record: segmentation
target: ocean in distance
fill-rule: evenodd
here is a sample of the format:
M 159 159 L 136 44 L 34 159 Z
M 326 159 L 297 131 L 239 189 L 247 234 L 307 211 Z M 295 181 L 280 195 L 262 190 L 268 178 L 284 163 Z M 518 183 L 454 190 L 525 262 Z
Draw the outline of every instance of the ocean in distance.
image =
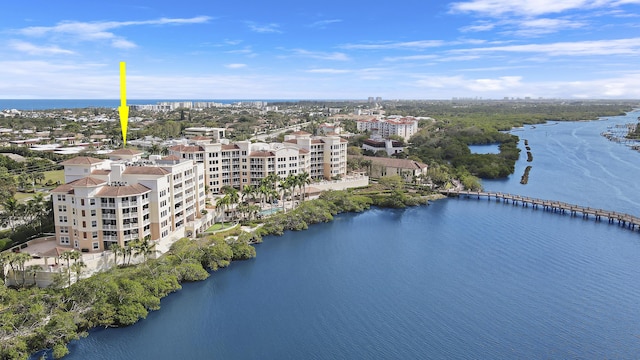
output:
M 26 111 L 56 109 L 96 108 L 117 108 L 120 104 L 120 99 L 0 99 L 0 110 L 10 109 L 14 109 Z M 127 104 L 132 105 L 136 105 L 155 104 L 159 102 L 177 102 L 182 101 L 205 102 L 214 102 L 228 104 L 245 101 L 285 102 L 294 102 L 299 100 L 257 100 L 235 99 L 215 100 L 209 99 L 205 100 L 191 99 L 127 99 Z
M 254 260 L 234 263 L 202 282 L 186 284 L 182 290 L 163 299 L 161 310 L 150 313 L 147 319 L 125 329 L 94 329 L 87 338 L 71 342 L 69 359 L 537 359 L 637 358 L 640 353 L 640 265 L 640 233 L 614 225 L 493 201 L 462 198 L 437 201 L 428 206 L 399 210 L 375 209 L 359 214 L 342 214 L 331 223 L 316 225 L 305 231 L 265 238 Z M 589 122 L 552 123 L 517 130 L 522 140 L 527 138 L 535 159 L 529 164 L 522 155 L 514 174 L 505 180 L 485 181 L 485 189 L 508 192 L 639 214 L 640 174 L 639 153 L 598 135 L 609 126 L 634 121 L 640 113 Z M 533 166 L 527 186 L 518 183 L 524 167 Z

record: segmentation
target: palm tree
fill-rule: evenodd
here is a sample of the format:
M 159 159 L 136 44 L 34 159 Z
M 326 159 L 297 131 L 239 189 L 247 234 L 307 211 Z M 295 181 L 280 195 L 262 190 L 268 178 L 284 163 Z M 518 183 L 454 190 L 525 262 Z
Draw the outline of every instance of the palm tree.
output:
M 18 221 L 21 219 L 25 211 L 25 206 L 19 203 L 15 198 L 16 197 L 11 196 L 3 200 L 2 203 L 4 210 L 2 214 L 3 220 L 10 228 L 12 233 L 14 232 Z
M 22 272 L 22 285 L 20 286 L 24 286 L 26 281 L 26 277 L 25 264 L 27 261 L 32 259 L 31 255 L 27 253 L 20 252 L 15 255 L 14 260 L 15 263 L 18 271 Z M 14 271 L 14 280 L 17 284 L 17 275 Z
M 306 171 L 297 175 L 297 181 L 296 179 L 297 184 L 300 188 L 302 201 L 306 200 L 305 199 L 306 185 L 312 184 L 311 183 L 311 179 L 308 173 Z
M 130 264 L 132 255 L 133 255 L 133 245 L 136 243 L 127 243 L 123 249 L 123 264 L 126 262 L 128 266 Z M 129 259 L 127 262 L 126 259 L 128 255 Z
M 32 278 L 33 280 L 33 284 L 36 285 L 36 277 L 38 272 L 41 271 L 42 271 L 42 267 L 43 266 L 35 264 L 37 265 L 32 265 L 28 266 L 26 270 Z
M 135 245 L 136 245 L 136 249 L 135 256 L 142 255 L 144 259 L 145 264 L 147 261 L 149 256 L 156 253 L 158 251 L 154 248 L 156 247 L 156 243 L 151 241 L 150 240 L 148 236 L 142 240 L 137 241 Z
M 281 197 L 283 204 L 283 211 L 286 212 L 286 208 L 285 203 L 286 197 L 289 191 L 289 189 L 291 189 L 295 186 L 296 176 L 292 174 L 290 174 L 284 180 L 280 181 L 279 187 L 282 191 L 282 197 Z
M 73 259 L 75 263 L 80 257 L 80 253 L 74 250 L 67 250 L 69 251 L 64 251 L 59 257 L 67 262 L 68 284 L 71 285 L 71 267 L 70 260 Z
M 80 262 L 75 262 L 71 267 L 71 271 L 72 269 L 75 273 L 76 275 L 76 282 L 80 280 L 81 275 L 84 268 L 87 268 L 87 265 L 82 261 L 78 261 Z
M 222 197 L 217 199 L 216 204 L 216 209 L 220 209 L 219 208 L 223 210 L 222 219 L 222 224 L 224 228 L 225 211 L 230 203 L 230 198 L 229 194 L 226 194 Z
M 150 154 L 160 154 L 161 150 L 161 148 L 159 144 L 155 143 L 153 143 L 149 149 Z
M 117 260 L 118 256 L 122 253 L 123 249 L 118 243 L 112 243 L 109 247 L 109 249 L 113 252 L 114 256 L 114 266 L 117 266 Z
M 32 198 L 27 201 L 26 209 L 31 219 L 31 223 L 36 229 L 36 223 L 39 228 L 41 233 L 42 225 L 42 220 L 47 210 L 45 204 L 44 194 L 38 191 Z

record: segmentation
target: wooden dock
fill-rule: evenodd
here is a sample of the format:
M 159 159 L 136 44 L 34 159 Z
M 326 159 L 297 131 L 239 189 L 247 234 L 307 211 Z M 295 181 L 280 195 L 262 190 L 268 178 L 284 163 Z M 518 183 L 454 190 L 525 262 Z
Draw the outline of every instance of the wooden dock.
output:
M 449 197 L 456 197 L 465 196 L 470 198 L 475 197 L 479 199 L 486 198 L 489 200 L 493 199 L 514 205 L 520 205 L 524 207 L 541 208 L 547 211 L 562 214 L 568 213 L 572 216 L 581 216 L 585 219 L 592 217 L 597 221 L 607 218 L 609 224 L 616 224 L 633 230 L 640 229 L 640 218 L 629 214 L 607 210 L 588 207 L 551 200 L 546 200 L 506 193 L 462 190 L 453 190 L 441 190 L 440 193 Z

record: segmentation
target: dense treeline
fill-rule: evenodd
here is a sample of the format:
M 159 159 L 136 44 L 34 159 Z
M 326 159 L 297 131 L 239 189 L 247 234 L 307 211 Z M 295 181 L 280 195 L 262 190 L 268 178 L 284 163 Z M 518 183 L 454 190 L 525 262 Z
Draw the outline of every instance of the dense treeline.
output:
M 470 174 L 484 178 L 496 178 L 505 177 L 514 172 L 515 161 L 519 158 L 518 137 L 504 132 L 516 127 L 520 127 L 526 124 L 536 124 L 550 120 L 563 121 L 596 119 L 602 116 L 620 115 L 630 110 L 632 105 L 627 102 L 610 103 L 586 102 L 508 102 L 451 102 L 411 102 L 385 103 L 385 111 L 390 115 L 430 116 L 435 121 L 422 121 L 420 131 L 410 139 L 411 146 L 403 156 L 416 158 L 428 164 L 452 165 L 456 171 L 468 171 Z M 500 154 L 472 154 L 467 146 L 474 144 L 500 144 Z
M 137 266 L 120 266 L 79 281 L 68 287 L 55 286 L 47 289 L 32 287 L 15 290 L 0 286 L 0 359 L 26 359 L 34 352 L 43 349 L 51 349 L 54 357 L 59 358 L 68 353 L 66 343 L 86 334 L 86 330 L 96 326 L 113 327 L 130 325 L 146 317 L 149 311 L 160 309 L 160 298 L 180 289 L 182 282 L 205 280 L 210 272 L 229 265 L 232 260 L 248 259 L 255 256 L 255 248 L 249 244 L 261 241 L 259 235 L 245 233 L 238 230 L 194 240 L 184 238 L 174 243 L 168 253 L 157 259 L 151 259 Z M 55 284 L 66 284 L 64 273 Z

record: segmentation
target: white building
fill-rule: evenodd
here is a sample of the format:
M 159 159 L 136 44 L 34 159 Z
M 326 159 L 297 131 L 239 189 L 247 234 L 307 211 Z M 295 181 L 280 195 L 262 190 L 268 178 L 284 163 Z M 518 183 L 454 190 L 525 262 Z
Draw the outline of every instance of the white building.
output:
M 138 151 L 122 149 L 109 153 L 110 159 L 104 160 L 88 157 L 77 157 L 63 162 L 66 183 L 52 190 L 56 243 L 62 247 L 69 247 L 85 252 L 100 252 L 108 249 L 114 243 L 124 246 L 130 241 L 146 238 L 155 241 L 171 237 L 179 238 L 190 232 L 196 234 L 212 224 L 211 214 L 204 214 L 206 196 L 204 166 L 191 160 L 173 158 L 142 160 Z
M 213 193 L 218 193 L 222 187 L 226 185 L 241 189 L 246 185 L 258 185 L 263 178 L 272 173 L 284 178 L 291 174 L 298 174 L 306 171 L 313 180 L 329 179 L 346 175 L 346 156 L 347 141 L 337 136 L 327 136 L 317 137 L 305 132 L 297 132 L 285 136 L 284 143 L 252 143 L 248 141 L 242 141 L 230 143 L 226 138 L 214 143 L 210 139 L 199 137 L 192 138 L 190 145 L 179 145 L 169 148 L 169 153 L 180 159 L 189 159 L 205 165 L 206 177 L 206 182 Z
M 384 138 L 388 138 L 391 135 L 396 135 L 400 136 L 406 140 L 409 140 L 418 130 L 418 119 L 411 117 L 404 117 L 402 118 L 375 119 L 365 120 L 357 120 L 357 127 L 358 131 L 369 131 L 374 135 L 376 134 Z

